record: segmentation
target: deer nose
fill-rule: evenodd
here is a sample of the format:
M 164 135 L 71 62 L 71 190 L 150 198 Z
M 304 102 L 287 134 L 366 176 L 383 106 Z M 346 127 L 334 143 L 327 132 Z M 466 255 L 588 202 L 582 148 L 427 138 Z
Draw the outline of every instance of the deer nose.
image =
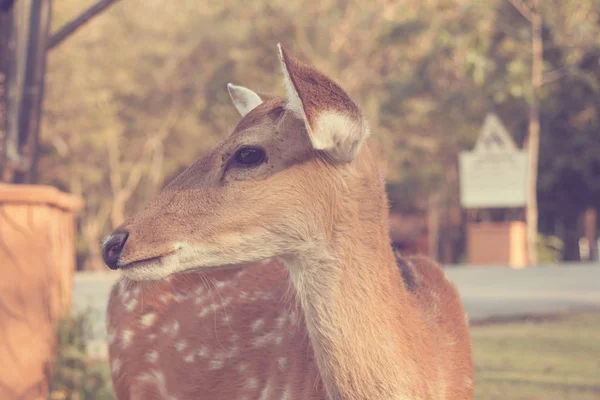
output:
M 106 241 L 103 246 L 102 251 L 103 259 L 105 263 L 110 269 L 115 270 L 119 268 L 118 263 L 119 258 L 123 250 L 127 240 L 129 236 L 129 232 L 118 232 L 111 235 Z

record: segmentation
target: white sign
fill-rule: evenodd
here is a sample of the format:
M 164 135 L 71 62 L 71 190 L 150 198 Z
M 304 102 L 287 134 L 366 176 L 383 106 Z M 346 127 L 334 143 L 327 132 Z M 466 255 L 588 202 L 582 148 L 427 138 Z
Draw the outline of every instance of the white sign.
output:
M 463 152 L 459 155 L 460 191 L 461 205 L 466 208 L 491 208 L 522 207 L 526 205 L 527 172 L 527 164 L 528 156 L 526 152 L 518 149 L 511 137 L 498 118 L 493 114 L 488 114 L 473 152 Z
M 517 152 L 518 150 L 510 135 L 497 116 L 490 112 L 486 117 L 479 137 L 474 148 L 474 152 L 481 153 L 496 153 Z

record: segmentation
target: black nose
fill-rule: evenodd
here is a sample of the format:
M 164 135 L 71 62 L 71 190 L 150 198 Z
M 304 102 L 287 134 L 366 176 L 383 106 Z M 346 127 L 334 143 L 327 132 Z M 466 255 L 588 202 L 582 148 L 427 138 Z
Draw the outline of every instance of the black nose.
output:
M 118 232 L 113 234 L 112 234 L 104 244 L 102 250 L 103 257 L 104 261 L 109 268 L 113 270 L 118 269 L 118 261 L 130 233 L 124 232 Z

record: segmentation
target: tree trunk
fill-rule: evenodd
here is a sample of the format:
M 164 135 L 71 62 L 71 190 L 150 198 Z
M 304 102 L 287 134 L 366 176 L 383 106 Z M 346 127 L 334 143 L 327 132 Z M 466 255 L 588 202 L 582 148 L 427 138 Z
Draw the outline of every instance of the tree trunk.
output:
M 35 183 L 36 179 L 39 128 L 42 104 L 46 63 L 46 41 L 49 33 L 51 13 L 50 0 L 31 0 L 18 2 L 12 10 L 11 39 L 9 46 L 7 72 L 7 79 L 6 134 L 4 144 L 3 171 L 4 178 L 15 183 Z
M 537 262 L 538 209 L 537 200 L 537 182 L 539 153 L 540 131 L 539 90 L 542 84 L 543 74 L 543 51 L 542 28 L 542 19 L 539 7 L 541 0 L 532 0 L 531 20 L 532 40 L 532 63 L 531 82 L 532 88 L 529 122 L 529 129 L 527 141 L 529 177 L 527 191 L 527 207 L 526 211 L 527 227 L 527 247 L 528 263 L 534 266 Z
M 588 208 L 585 212 L 583 218 L 583 223 L 584 235 L 588 242 L 589 250 L 588 261 L 599 261 L 598 242 L 597 221 L 598 217 L 596 209 L 592 208 Z
M 435 194 L 429 196 L 428 213 L 428 256 L 435 260 L 438 260 L 439 248 L 439 231 L 440 227 L 439 208 L 439 195 Z
M 579 214 L 568 214 L 561 217 L 562 233 L 563 248 L 562 261 L 580 261 L 580 255 L 579 240 L 580 236 L 579 221 Z

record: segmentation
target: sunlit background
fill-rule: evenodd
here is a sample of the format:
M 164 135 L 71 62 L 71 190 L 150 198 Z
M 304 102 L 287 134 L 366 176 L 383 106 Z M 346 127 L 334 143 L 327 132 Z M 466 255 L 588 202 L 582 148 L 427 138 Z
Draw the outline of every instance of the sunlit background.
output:
M 113 399 L 106 353 L 104 319 L 108 290 L 117 277 L 104 266 L 100 253 L 101 239 L 159 192 L 161 187 L 233 130 L 239 118 L 226 89 L 228 81 L 262 92 L 285 94 L 275 47 L 279 42 L 338 82 L 363 109 L 386 167 L 391 208 L 390 235 L 401 254 L 425 253 L 441 263 L 457 286 L 471 318 L 476 370 L 476 399 L 600 399 L 600 266 L 599 262 L 600 160 L 600 0 L 369 0 L 269 1 L 123 0 L 119 1 L 55 0 L 0 0 L 0 195 L 0 271 L 6 278 L 0 285 L 0 399 Z M 63 30 L 91 8 L 100 11 L 72 31 Z M 58 359 L 52 347 L 59 321 Z M 37 350 L 24 350 L 33 343 L 50 343 Z

